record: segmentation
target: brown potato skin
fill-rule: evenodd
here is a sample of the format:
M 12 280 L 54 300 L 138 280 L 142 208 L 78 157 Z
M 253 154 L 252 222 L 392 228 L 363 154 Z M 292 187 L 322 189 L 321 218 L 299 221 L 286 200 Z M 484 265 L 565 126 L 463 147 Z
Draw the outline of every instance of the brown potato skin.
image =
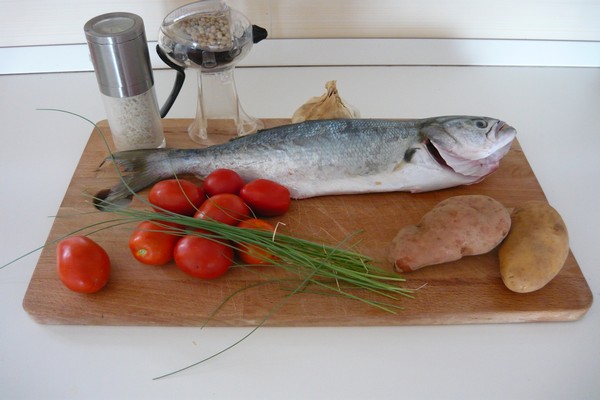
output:
M 424 215 L 418 225 L 410 225 L 401 229 L 393 240 L 388 255 L 389 261 L 393 263 L 395 270 L 399 272 L 410 272 L 431 265 L 454 261 L 466 256 L 487 253 L 499 245 L 509 232 L 511 221 L 509 211 L 498 201 L 488 196 L 480 195 L 464 195 L 451 197 L 437 204 L 434 208 Z
M 540 289 L 550 282 L 561 270 L 569 253 L 569 241 L 567 228 L 559 213 L 547 203 L 542 201 L 530 201 L 515 209 L 512 215 L 512 228 L 499 249 L 500 274 L 506 287 L 512 291 L 520 293 L 529 293 Z

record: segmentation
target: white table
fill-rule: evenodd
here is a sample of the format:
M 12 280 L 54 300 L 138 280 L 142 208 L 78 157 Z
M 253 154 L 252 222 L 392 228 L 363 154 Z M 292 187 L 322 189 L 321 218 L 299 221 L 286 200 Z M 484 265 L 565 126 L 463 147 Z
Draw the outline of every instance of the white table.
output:
M 597 304 L 577 322 L 458 326 L 319 328 L 262 328 L 240 345 L 208 363 L 168 379 L 153 382 L 151 378 L 186 365 L 227 346 L 249 331 L 241 328 L 206 328 L 50 326 L 36 324 L 20 305 L 39 255 L 39 251 L 0 271 L 0 398 L 51 398 L 120 399 L 141 398 L 346 399 L 383 398 L 534 399 L 587 399 L 600 397 L 600 312 Z M 572 250 L 595 296 L 600 295 L 599 241 L 600 226 L 600 68 L 433 67 L 420 66 L 372 67 L 349 67 L 246 68 L 236 71 L 239 93 L 247 113 L 259 117 L 289 117 L 307 98 L 322 93 L 325 81 L 336 78 L 341 95 L 362 111 L 362 117 L 422 117 L 446 114 L 478 114 L 502 118 L 518 129 L 520 142 L 551 204 L 561 213 L 570 231 Z M 93 72 L 78 73 L 0 76 L 0 111 L 2 118 L 0 157 L 0 265 L 43 244 L 92 128 L 86 122 L 66 114 L 40 111 L 35 108 L 58 108 L 76 112 L 96 121 L 105 117 Z M 192 74 L 169 117 L 193 117 L 196 103 L 194 78 Z M 156 71 L 158 98 L 165 99 L 174 76 L 170 71 Z

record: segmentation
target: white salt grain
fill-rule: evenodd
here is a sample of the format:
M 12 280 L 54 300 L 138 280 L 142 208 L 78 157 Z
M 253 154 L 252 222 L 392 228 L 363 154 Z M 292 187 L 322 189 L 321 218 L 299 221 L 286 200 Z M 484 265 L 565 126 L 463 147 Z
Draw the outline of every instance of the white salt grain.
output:
M 165 140 L 158 108 L 158 104 L 154 90 L 152 88 L 146 92 L 136 96 L 119 98 L 102 95 L 106 110 L 114 144 L 118 151 L 149 148 L 157 148 L 165 146 Z

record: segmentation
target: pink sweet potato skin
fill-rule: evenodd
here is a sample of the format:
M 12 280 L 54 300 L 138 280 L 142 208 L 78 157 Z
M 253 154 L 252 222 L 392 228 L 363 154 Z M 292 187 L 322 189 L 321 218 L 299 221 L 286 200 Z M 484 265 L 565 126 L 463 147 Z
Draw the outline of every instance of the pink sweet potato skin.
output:
M 426 266 L 458 260 L 464 256 L 481 254 L 489 252 L 499 245 L 509 232 L 511 224 L 510 212 L 499 202 L 489 196 L 479 195 L 453 196 L 439 203 L 422 218 L 418 225 L 410 225 L 402 228 L 393 240 L 390 248 L 388 258 L 398 272 L 410 272 Z

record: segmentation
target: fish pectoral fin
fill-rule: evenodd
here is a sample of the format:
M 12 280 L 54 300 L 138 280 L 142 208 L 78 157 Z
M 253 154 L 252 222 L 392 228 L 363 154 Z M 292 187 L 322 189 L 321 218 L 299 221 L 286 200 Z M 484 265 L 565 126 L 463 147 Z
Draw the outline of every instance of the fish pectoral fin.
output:
M 394 168 L 393 167 L 393 172 L 397 172 L 401 170 L 407 163 L 404 159 L 403 160 L 396 164 Z
M 419 149 L 419 147 L 410 147 L 405 153 L 403 159 L 403 161 L 407 162 L 407 163 L 412 161 L 413 158 Z
M 406 151 L 402 159 L 399 163 L 395 165 L 393 171 L 396 172 L 400 170 L 406 165 L 411 162 L 416 153 L 419 149 L 418 147 L 413 147 L 406 150 Z

